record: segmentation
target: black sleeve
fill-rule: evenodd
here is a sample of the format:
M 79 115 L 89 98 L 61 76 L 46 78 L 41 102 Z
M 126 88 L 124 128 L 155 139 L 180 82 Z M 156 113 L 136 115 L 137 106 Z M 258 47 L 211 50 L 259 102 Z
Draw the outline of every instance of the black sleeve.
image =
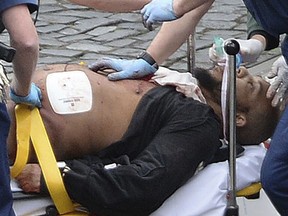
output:
M 104 162 L 105 155 L 97 158 L 85 160 L 77 160 L 67 161 L 67 165 L 72 169 L 63 176 L 66 188 L 71 198 L 78 203 L 87 208 L 93 213 L 98 214 L 102 214 L 111 216 L 116 215 L 135 216 L 148 215 L 161 206 L 164 201 L 189 179 L 193 176 L 201 162 L 206 162 L 211 160 L 220 145 L 219 140 L 219 122 L 215 119 L 215 115 L 208 106 L 199 103 L 194 101 L 191 108 L 190 103 L 182 100 L 192 100 L 183 97 L 179 94 L 180 98 L 177 99 L 177 95 L 172 95 L 169 100 L 159 102 L 153 106 L 153 115 L 147 111 L 148 116 L 144 118 L 142 123 L 134 124 L 138 130 L 140 126 L 142 134 L 138 136 L 134 140 L 135 132 L 130 134 L 127 139 L 130 146 L 129 149 L 134 148 L 138 149 L 139 146 L 147 146 L 134 157 L 133 154 L 126 155 L 122 153 L 120 162 L 118 158 L 109 160 L 114 165 L 111 169 L 107 169 L 106 162 Z M 151 138 L 146 145 L 138 144 L 145 139 L 156 130 L 156 135 Z M 158 112 L 157 110 L 160 106 L 164 106 Z M 147 107 L 144 103 L 142 107 Z M 118 150 L 121 151 L 121 145 Z
M 249 39 L 253 36 L 257 34 L 259 34 L 266 38 L 266 45 L 265 50 L 267 51 L 278 47 L 280 42 L 279 39 L 279 37 L 275 37 L 270 34 L 263 29 L 256 21 L 248 11 L 247 14 L 247 34 L 248 34 L 247 38 Z
M 199 127 L 199 130 L 204 130 L 200 133 L 194 134 L 194 140 L 190 130 L 185 130 L 177 134 L 168 133 L 164 134 L 159 134 L 141 154 L 135 159 L 126 164 L 119 164 L 115 161 L 115 167 L 110 169 L 106 169 L 104 164 L 100 162 L 88 165 L 84 161 L 75 160 L 67 162 L 71 170 L 64 175 L 64 182 L 69 195 L 74 200 L 90 210 L 93 213 L 98 213 L 106 215 L 132 215 L 148 215 L 155 210 L 160 207 L 162 203 L 190 178 L 192 177 L 201 162 L 209 158 L 214 151 L 214 143 L 211 139 L 217 140 L 217 137 L 212 133 L 204 128 Z M 209 132 L 209 138 L 206 136 Z

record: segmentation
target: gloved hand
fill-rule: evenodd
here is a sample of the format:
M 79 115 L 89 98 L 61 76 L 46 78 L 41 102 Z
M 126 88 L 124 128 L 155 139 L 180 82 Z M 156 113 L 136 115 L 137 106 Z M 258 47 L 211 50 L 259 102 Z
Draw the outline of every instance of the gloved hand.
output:
M 34 107 L 42 107 L 42 106 L 41 102 L 42 98 L 41 90 L 33 83 L 31 85 L 30 93 L 26 96 L 20 96 L 16 95 L 13 89 L 11 87 L 10 90 L 10 96 L 11 100 L 12 100 L 17 104 L 25 104 L 30 105 Z
M 142 59 L 128 60 L 117 59 L 107 58 L 103 58 L 91 64 L 87 67 L 95 72 L 99 70 L 103 70 L 108 68 L 116 70 L 118 72 L 111 73 L 108 75 L 108 79 L 112 81 L 126 79 L 131 79 L 144 77 L 144 76 L 155 73 L 157 69 Z
M 238 39 L 234 39 L 239 43 L 240 47 L 240 52 L 242 59 L 243 63 L 251 63 L 256 62 L 256 61 L 264 50 L 265 48 L 263 44 L 258 40 L 254 39 L 244 40 Z M 219 62 L 222 63 L 225 61 L 225 56 L 219 56 L 219 54 L 217 52 L 215 42 L 209 50 L 209 57 L 211 61 L 219 63 Z M 224 45 L 227 40 L 231 40 L 231 38 L 224 41 L 223 43 Z
M 271 79 L 275 77 L 275 79 L 271 84 L 266 94 L 267 98 L 273 98 L 272 102 L 272 106 L 276 107 L 280 101 L 281 103 L 281 100 L 286 99 L 285 96 L 286 91 L 288 87 L 288 66 L 283 55 L 274 62 L 272 66 L 270 71 L 267 76 L 268 79 Z
M 145 5 L 141 11 L 142 17 L 142 21 L 144 26 L 151 31 L 153 29 L 152 25 L 158 22 L 162 22 L 176 20 L 177 18 L 173 8 L 173 0 L 152 0 L 151 2 Z

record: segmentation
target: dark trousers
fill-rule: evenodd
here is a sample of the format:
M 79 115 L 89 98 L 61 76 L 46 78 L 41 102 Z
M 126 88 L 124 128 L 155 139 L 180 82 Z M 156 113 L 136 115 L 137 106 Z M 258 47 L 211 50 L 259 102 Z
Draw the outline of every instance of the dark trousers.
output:
M 268 150 L 262 166 L 261 175 L 261 181 L 264 189 L 267 194 L 277 210 L 281 215 L 288 215 L 288 107 L 287 107 L 277 127 L 272 139 L 270 146 Z
M 9 129 L 10 123 L 9 117 L 6 109 L 6 105 L 4 103 L 0 103 L 0 215 L 7 216 L 13 216 L 15 215 L 12 208 L 12 196 L 10 186 L 10 175 L 8 159 L 7 150 L 7 142 L 6 142 Z
M 253 17 L 254 17 L 258 24 L 262 26 L 264 30 L 270 34 L 275 37 L 279 37 L 279 35 L 288 33 L 288 5 L 286 0 L 277 0 L 279 1 L 271 0 L 243 0 L 247 8 Z M 288 37 L 286 36 L 282 43 L 281 47 L 282 53 L 288 65 Z

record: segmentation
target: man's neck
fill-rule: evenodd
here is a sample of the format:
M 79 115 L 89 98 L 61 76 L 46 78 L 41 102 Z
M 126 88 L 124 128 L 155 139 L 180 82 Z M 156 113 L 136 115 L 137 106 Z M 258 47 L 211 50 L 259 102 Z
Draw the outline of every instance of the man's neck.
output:
M 222 115 L 221 104 L 220 95 L 218 95 L 214 94 L 209 91 L 207 91 L 207 90 L 200 87 L 201 90 L 204 97 L 205 97 L 207 105 L 208 104 L 213 109 L 215 113 L 219 118 L 222 124 L 222 118 L 223 120 Z

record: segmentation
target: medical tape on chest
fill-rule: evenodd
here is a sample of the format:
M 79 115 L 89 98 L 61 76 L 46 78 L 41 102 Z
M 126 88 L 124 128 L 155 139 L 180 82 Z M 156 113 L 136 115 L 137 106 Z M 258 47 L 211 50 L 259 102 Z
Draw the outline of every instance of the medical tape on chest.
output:
M 90 82 L 86 74 L 82 71 L 68 71 L 66 72 L 59 72 L 48 74 L 46 81 L 46 86 L 47 90 L 48 98 L 53 109 L 55 113 L 62 114 L 73 114 L 77 113 L 86 112 L 90 110 L 92 106 L 92 90 Z

